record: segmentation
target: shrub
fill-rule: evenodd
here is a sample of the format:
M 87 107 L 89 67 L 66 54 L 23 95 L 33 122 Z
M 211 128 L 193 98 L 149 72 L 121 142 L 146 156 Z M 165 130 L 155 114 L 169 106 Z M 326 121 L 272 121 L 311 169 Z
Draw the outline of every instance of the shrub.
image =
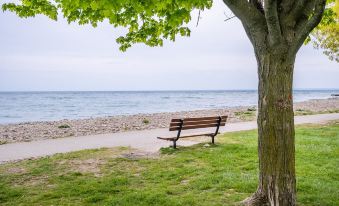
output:
M 142 123 L 143 122 L 145 124 L 149 124 L 151 122 L 147 119 L 143 119 Z
M 63 129 L 70 128 L 70 126 L 66 124 L 65 124 L 58 126 L 59 129 Z

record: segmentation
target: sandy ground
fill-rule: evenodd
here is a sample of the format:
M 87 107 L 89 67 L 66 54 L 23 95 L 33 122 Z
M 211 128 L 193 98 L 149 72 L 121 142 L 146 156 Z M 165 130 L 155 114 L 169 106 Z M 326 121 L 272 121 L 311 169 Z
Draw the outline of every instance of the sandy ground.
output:
M 118 133 L 126 131 L 132 131 L 147 130 L 159 128 L 165 128 L 169 126 L 170 119 L 175 118 L 210 116 L 227 115 L 229 116 L 227 123 L 231 123 L 256 120 L 256 108 L 252 106 L 247 107 L 240 107 L 219 109 L 205 110 L 189 111 L 166 113 L 143 114 L 124 116 L 103 117 L 77 120 L 46 121 L 44 122 L 30 122 L 15 124 L 0 125 L 0 144 L 19 142 L 24 142 L 48 139 L 53 139 L 67 137 L 72 137 L 93 135 L 100 134 Z M 339 98 L 329 98 L 331 99 L 313 100 L 297 103 L 293 106 L 297 115 L 301 115 L 317 113 L 339 112 Z
M 58 153 L 64 153 L 86 149 L 91 149 L 107 147 L 129 147 L 152 153 L 157 152 L 160 148 L 169 146 L 171 142 L 159 140 L 155 137 L 160 136 L 174 135 L 166 129 L 151 129 L 153 130 L 131 131 L 116 133 L 97 135 L 93 135 L 78 137 L 71 137 L 55 139 L 39 140 L 41 141 L 23 142 L 0 145 L 0 163 L 11 161 L 15 161 L 23 159 L 34 158 L 51 155 Z M 339 113 L 334 113 L 332 114 L 324 114 L 301 116 L 295 117 L 295 124 L 316 123 L 322 123 L 334 120 L 339 120 Z M 256 129 L 256 121 L 251 121 L 249 122 L 227 123 L 226 126 L 221 128 L 221 133 L 236 131 Z M 177 142 L 179 146 L 188 146 L 199 143 L 202 140 L 210 143 L 210 138 L 205 137 L 204 139 L 200 138 L 187 140 L 180 140 Z M 216 137 L 216 142 L 218 141 Z

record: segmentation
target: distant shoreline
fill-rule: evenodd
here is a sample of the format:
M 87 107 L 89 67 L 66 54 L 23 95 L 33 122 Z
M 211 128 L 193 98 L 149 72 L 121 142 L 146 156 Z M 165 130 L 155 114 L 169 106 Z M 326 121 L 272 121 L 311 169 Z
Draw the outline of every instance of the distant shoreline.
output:
M 0 89 L 0 93 L 14 93 L 21 92 L 25 93 L 44 92 L 186 92 L 193 91 L 191 92 L 208 91 L 259 91 L 256 89 L 197 89 L 193 90 L 28 90 L 24 91 L 26 90 L 1 91 Z M 339 91 L 339 88 L 295 88 L 297 89 L 293 89 L 293 91 Z
M 167 128 L 171 118 L 195 117 L 202 116 L 225 115 L 229 116 L 228 122 L 232 122 L 251 121 L 256 119 L 256 106 L 240 106 L 236 107 L 219 109 L 211 109 L 190 111 L 174 112 L 167 112 L 148 114 L 125 115 L 121 115 L 106 117 L 98 117 L 85 119 L 81 119 L 52 121 L 43 121 L 6 124 L 0 124 L 0 144 L 40 140 L 47 139 L 51 139 L 74 136 L 82 136 L 98 134 L 113 133 L 126 131 L 141 130 L 160 128 Z M 330 98 L 326 99 L 320 99 L 294 103 L 295 115 L 306 115 L 324 113 L 339 113 L 339 98 Z
M 241 90 L 205 90 L 149 91 L 102 91 L 98 92 L 94 91 L 78 91 L 70 92 L 66 91 L 54 92 L 50 91 L 42 92 L 18 92 L 0 93 L 0 125 L 37 122 L 44 121 L 57 121 L 66 119 L 73 120 L 82 120 L 90 118 L 119 116 L 124 115 L 136 115 L 166 113 L 188 111 L 218 109 L 232 109 L 241 106 L 257 105 L 257 97 L 258 95 L 256 90 Z M 339 93 L 339 90 L 316 90 L 309 89 L 305 90 L 294 90 L 294 103 L 315 99 L 322 99 L 331 98 L 331 94 Z

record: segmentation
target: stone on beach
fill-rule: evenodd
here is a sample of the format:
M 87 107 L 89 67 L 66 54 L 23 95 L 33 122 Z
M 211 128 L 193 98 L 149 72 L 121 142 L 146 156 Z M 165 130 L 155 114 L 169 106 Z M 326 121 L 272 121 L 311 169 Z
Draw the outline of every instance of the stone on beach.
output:
M 255 120 L 256 116 L 256 109 L 253 109 L 253 106 L 248 106 L 246 107 L 238 107 L 219 109 L 188 111 L 165 113 L 143 114 L 94 118 L 85 119 L 52 121 L 29 122 L 14 124 L 10 124 L 0 125 L 0 144 L 48 139 L 52 139 L 75 136 L 85 136 L 90 135 L 123 132 L 123 131 L 144 130 L 159 128 L 166 128 L 172 118 L 194 117 L 224 115 L 229 115 L 227 122 L 238 122 Z M 331 99 L 312 100 L 303 102 L 295 103 L 294 108 L 298 111 L 314 112 L 314 113 L 330 111 L 339 111 L 339 98 L 329 98 Z

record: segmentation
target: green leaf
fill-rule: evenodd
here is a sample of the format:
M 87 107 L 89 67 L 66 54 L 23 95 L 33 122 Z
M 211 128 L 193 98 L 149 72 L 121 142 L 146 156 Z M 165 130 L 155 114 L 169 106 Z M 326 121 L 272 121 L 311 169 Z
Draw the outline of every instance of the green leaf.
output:
M 33 17 L 38 14 L 45 15 L 54 20 L 57 20 L 58 12 L 62 13 L 69 23 L 76 22 L 79 24 L 90 24 L 95 27 L 102 21 L 107 20 L 112 26 L 116 27 L 121 26 L 129 29 L 125 36 L 117 38 L 117 42 L 121 45 L 120 50 L 124 51 L 136 43 L 143 43 L 150 46 L 163 46 L 164 40 L 167 39 L 175 41 L 177 35 L 184 36 L 189 36 L 191 31 L 187 28 L 187 24 L 191 19 L 191 12 L 198 9 L 202 10 L 211 8 L 212 4 L 212 0 L 189 0 L 185 1 L 171 0 L 57 0 L 53 1 L 47 0 L 21 0 L 18 4 L 12 3 L 2 4 L 3 11 L 9 11 L 14 12 L 19 16 L 24 18 Z

